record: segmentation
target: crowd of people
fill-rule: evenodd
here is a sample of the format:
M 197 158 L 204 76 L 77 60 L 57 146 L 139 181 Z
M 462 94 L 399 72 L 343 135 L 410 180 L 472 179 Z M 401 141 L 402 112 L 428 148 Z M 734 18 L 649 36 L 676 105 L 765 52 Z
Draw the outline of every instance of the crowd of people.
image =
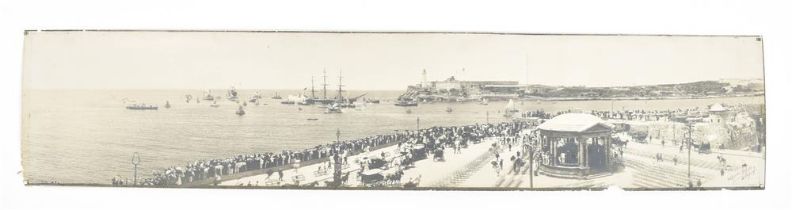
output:
M 407 140 L 405 135 L 401 134 L 392 134 L 390 135 L 380 135 L 367 137 L 355 140 L 343 141 L 318 146 L 300 151 L 286 150 L 276 153 L 270 152 L 235 156 L 223 159 L 218 159 L 197 161 L 190 163 L 184 167 L 170 167 L 161 172 L 155 171 L 152 177 L 144 178 L 138 182 L 139 185 L 152 186 L 180 185 L 200 180 L 213 179 L 219 180 L 221 176 L 230 175 L 252 170 L 266 169 L 270 169 L 269 173 L 279 172 L 284 169 L 298 164 L 316 160 L 324 160 L 329 157 L 336 156 L 346 157 L 350 155 L 370 150 L 373 148 L 398 142 Z M 115 185 L 133 184 L 130 182 L 114 177 L 112 182 Z
M 472 142 L 477 142 L 486 137 L 506 135 L 513 135 L 528 124 L 515 121 L 497 124 L 481 124 L 464 126 L 434 127 L 418 130 L 397 132 L 392 134 L 371 136 L 359 139 L 342 141 L 317 146 L 300 151 L 285 150 L 278 153 L 270 152 L 235 156 L 223 159 L 217 159 L 197 161 L 190 163 L 183 167 L 171 167 L 161 171 L 155 171 L 151 176 L 140 179 L 136 182 L 116 176 L 112 178 L 112 185 L 127 185 L 158 186 L 181 185 L 202 180 L 220 181 L 221 177 L 248 171 L 267 169 L 269 174 L 275 173 L 282 174 L 283 170 L 293 167 L 299 167 L 299 163 L 307 163 L 328 161 L 346 165 L 348 157 L 359 153 L 371 151 L 382 146 L 399 144 L 399 149 L 408 144 L 412 145 L 421 144 L 426 148 L 424 151 L 428 154 L 448 147 L 458 149 L 465 147 Z
M 672 121 L 676 117 L 701 116 L 705 115 L 706 111 L 702 110 L 698 108 L 692 109 L 686 109 L 664 110 L 630 110 L 608 111 L 591 111 L 591 114 L 604 119 L 632 120 L 645 121 Z
M 589 113 L 605 120 L 611 119 L 622 120 L 656 121 L 671 121 L 675 117 L 702 116 L 706 115 L 706 111 L 698 108 L 694 108 L 692 109 L 659 110 L 629 110 L 607 111 L 601 111 L 593 110 Z M 572 110 L 568 110 L 556 112 L 546 112 L 542 110 L 538 110 L 534 111 L 522 112 L 522 118 L 530 118 L 549 119 L 562 114 L 574 112 Z

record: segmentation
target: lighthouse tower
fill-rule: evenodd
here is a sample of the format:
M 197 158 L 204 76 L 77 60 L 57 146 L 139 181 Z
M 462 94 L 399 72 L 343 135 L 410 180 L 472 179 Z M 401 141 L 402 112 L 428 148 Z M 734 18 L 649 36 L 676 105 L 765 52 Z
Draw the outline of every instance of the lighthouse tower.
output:
M 425 88 L 428 87 L 427 74 L 427 73 L 425 69 L 423 69 L 422 74 L 422 76 L 421 87 Z

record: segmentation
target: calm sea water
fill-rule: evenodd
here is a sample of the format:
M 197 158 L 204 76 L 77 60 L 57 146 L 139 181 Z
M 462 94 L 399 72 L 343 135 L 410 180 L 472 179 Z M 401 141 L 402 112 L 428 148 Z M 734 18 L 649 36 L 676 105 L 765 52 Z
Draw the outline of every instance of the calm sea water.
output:
M 185 95 L 201 96 L 204 91 L 198 90 L 32 90 L 24 93 L 23 126 L 27 129 L 23 133 L 22 146 L 24 177 L 31 182 L 90 183 L 108 184 L 113 176 L 133 177 L 131 157 L 134 152 L 140 153 L 139 177 L 150 175 L 152 171 L 203 159 L 224 158 L 236 155 L 270 151 L 275 152 L 287 149 L 297 150 L 335 141 L 337 128 L 341 130 L 341 139 L 350 139 L 373 135 L 391 133 L 395 130 L 414 129 L 419 117 L 421 127 L 440 125 L 463 125 L 477 123 L 507 121 L 498 112 L 504 109 L 506 102 L 492 102 L 486 106 L 475 103 L 453 104 L 423 104 L 417 107 L 398 107 L 387 101 L 357 109 L 350 109 L 342 114 L 323 114 L 324 109 L 311 106 L 283 105 L 270 98 L 275 91 L 260 91 L 265 97 L 261 105 L 248 104 L 244 117 L 235 115 L 238 105 L 224 99 L 219 102 L 220 108 L 211 108 L 207 101 L 185 103 Z M 736 98 L 634 101 L 617 101 L 517 102 L 522 110 L 543 110 L 552 112 L 571 109 L 597 110 L 626 109 L 666 109 L 704 107 L 713 103 L 742 104 L 763 104 L 763 97 L 743 97 Z M 349 95 L 354 96 L 367 92 L 367 97 L 391 100 L 397 97 L 402 91 L 350 91 Z M 143 103 L 161 105 L 158 111 L 138 111 L 125 109 L 125 99 Z M 243 90 L 239 92 L 244 99 L 250 97 L 255 91 Z M 283 97 L 300 91 L 277 91 Z M 164 109 L 164 101 L 170 101 L 172 108 Z M 215 94 L 224 95 L 225 90 L 214 90 Z M 446 113 L 447 107 L 452 107 L 454 112 Z M 318 118 L 314 122 L 307 118 Z

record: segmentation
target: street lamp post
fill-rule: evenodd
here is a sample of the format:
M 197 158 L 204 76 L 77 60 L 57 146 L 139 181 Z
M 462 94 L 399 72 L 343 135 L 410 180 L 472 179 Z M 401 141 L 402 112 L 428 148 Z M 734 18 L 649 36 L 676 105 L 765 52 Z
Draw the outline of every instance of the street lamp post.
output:
M 133 185 L 137 185 L 137 171 L 138 165 L 140 162 L 140 157 L 138 152 L 134 152 L 131 161 L 134 166 Z
M 529 183 L 530 188 L 533 188 L 533 181 L 534 171 L 533 167 L 534 161 L 534 148 L 531 146 L 528 147 L 529 151 Z
M 679 122 L 684 123 L 687 129 L 687 135 L 684 135 L 684 130 L 683 133 L 683 138 L 687 138 L 681 143 L 687 143 L 688 155 L 688 184 L 691 189 L 693 187 L 692 178 L 691 167 L 692 163 L 691 160 L 692 152 L 693 136 L 693 132 L 694 122 L 688 119 L 683 119 L 685 120 L 674 120 Z M 682 148 L 682 146 L 681 145 L 680 148 L 680 152 Z
M 691 167 L 691 159 L 692 141 L 693 140 L 692 133 L 692 129 L 693 125 L 692 122 L 688 122 L 688 176 L 689 186 L 692 187 Z

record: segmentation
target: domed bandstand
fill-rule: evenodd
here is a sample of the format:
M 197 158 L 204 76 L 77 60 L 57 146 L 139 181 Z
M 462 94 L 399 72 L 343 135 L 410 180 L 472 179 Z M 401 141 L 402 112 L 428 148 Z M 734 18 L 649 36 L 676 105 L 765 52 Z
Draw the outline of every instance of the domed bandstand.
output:
M 538 126 L 541 137 L 542 162 L 539 167 L 540 173 L 550 176 L 556 177 L 585 179 L 601 175 L 607 175 L 611 173 L 611 140 L 612 126 L 601 119 L 593 115 L 581 113 L 567 113 L 555 117 Z

